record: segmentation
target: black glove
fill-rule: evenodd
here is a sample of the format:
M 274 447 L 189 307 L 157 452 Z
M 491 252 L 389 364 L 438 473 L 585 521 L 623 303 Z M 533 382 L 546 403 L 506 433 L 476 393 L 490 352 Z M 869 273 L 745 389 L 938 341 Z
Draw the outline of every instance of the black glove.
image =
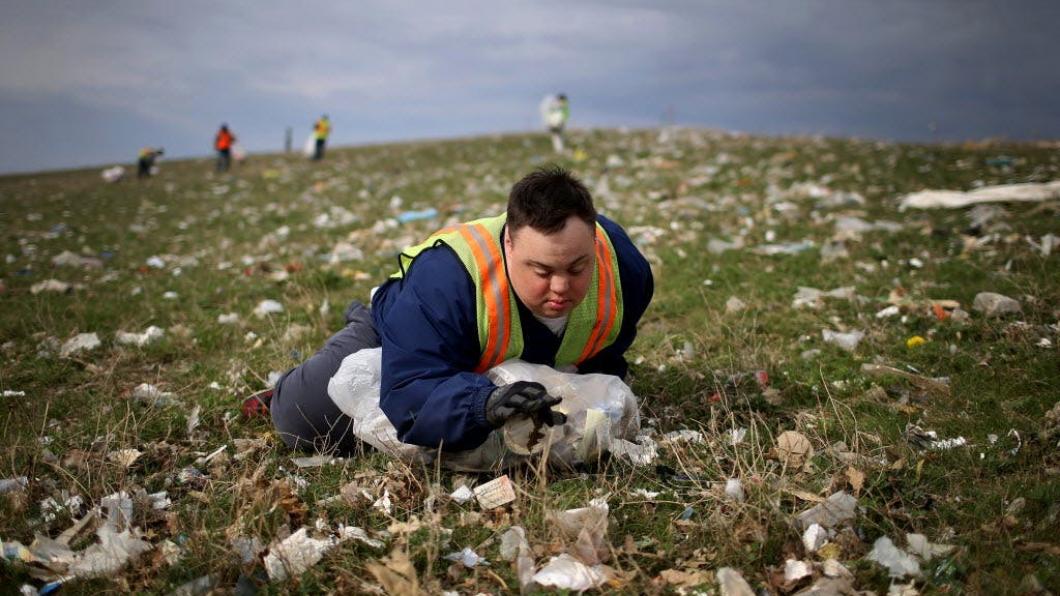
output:
M 511 384 L 500 386 L 491 393 L 486 403 L 486 420 L 494 429 L 501 426 L 510 418 L 517 415 L 524 415 L 533 419 L 540 425 L 554 426 L 566 423 L 566 417 L 563 413 L 552 411 L 551 407 L 559 403 L 561 398 L 549 395 L 541 384 L 535 382 L 519 381 Z

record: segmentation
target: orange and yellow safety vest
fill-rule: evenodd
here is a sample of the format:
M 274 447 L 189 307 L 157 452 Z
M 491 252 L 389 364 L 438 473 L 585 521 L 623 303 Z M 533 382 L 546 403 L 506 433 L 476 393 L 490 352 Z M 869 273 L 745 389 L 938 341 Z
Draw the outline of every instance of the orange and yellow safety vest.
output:
M 476 287 L 476 310 L 481 357 L 474 371 L 481 373 L 509 359 L 519 358 L 523 351 L 523 337 L 516 296 L 508 280 L 501 242 L 506 216 L 502 214 L 445 228 L 431 235 L 427 240 L 404 250 L 399 258 L 400 268 L 391 278 L 402 279 L 422 251 L 443 243 L 452 248 L 467 270 Z M 623 316 L 623 303 L 618 264 L 612 242 L 603 227 L 596 223 L 595 264 L 591 285 L 585 299 L 571 311 L 555 362 L 556 367 L 580 364 L 615 342 L 621 328 Z

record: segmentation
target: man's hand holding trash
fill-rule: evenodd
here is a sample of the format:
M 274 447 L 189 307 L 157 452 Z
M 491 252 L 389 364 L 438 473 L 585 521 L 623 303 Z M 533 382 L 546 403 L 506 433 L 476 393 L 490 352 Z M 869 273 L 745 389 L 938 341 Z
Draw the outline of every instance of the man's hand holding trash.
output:
M 492 392 L 486 403 L 486 419 L 492 427 L 498 428 L 504 425 L 510 418 L 521 415 L 533 419 L 536 425 L 556 426 L 566 423 L 566 417 L 563 413 L 550 409 L 561 402 L 562 398 L 549 395 L 540 383 L 524 381 L 519 381 L 501 386 Z

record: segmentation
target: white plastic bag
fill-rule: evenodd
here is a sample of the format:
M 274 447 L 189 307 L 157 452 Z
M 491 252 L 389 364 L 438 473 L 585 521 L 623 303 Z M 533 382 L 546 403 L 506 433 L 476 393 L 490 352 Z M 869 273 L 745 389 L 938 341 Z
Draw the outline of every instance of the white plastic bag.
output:
M 634 440 L 640 428 L 639 411 L 634 394 L 622 380 L 614 376 L 599 374 L 581 375 L 556 371 L 550 367 L 513 360 L 487 371 L 487 376 L 497 385 L 523 380 L 540 382 L 550 394 L 564 398 L 555 409 L 568 415 L 565 425 L 537 429 L 538 438 L 531 442 L 530 437 L 535 430 L 531 420 L 524 418 L 510 421 L 503 428 L 491 433 L 484 444 L 473 450 L 443 453 L 441 463 L 447 468 L 466 471 L 491 471 L 507 468 L 537 456 L 546 455 L 551 466 L 562 467 L 593 461 L 610 448 L 612 441 Z M 354 420 L 352 432 L 363 441 L 382 451 L 405 461 L 429 463 L 439 456 L 438 451 L 403 443 L 397 439 L 396 430 L 379 407 L 381 368 L 381 347 L 358 352 L 346 357 L 328 385 L 328 393 L 339 409 Z
M 312 158 L 315 154 L 316 150 L 316 139 L 315 135 L 311 134 L 306 140 L 303 146 L 303 152 L 304 156 L 308 158 Z

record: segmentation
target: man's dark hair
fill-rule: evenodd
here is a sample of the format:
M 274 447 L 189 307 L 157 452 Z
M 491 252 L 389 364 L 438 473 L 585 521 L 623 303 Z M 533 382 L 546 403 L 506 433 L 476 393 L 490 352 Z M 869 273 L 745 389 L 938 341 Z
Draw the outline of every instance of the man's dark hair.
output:
M 593 228 L 596 223 L 596 212 L 589 192 L 582 182 L 566 170 L 557 166 L 548 166 L 534 171 L 514 184 L 509 195 L 506 225 L 511 233 L 527 225 L 546 235 L 561 231 L 572 214 Z

